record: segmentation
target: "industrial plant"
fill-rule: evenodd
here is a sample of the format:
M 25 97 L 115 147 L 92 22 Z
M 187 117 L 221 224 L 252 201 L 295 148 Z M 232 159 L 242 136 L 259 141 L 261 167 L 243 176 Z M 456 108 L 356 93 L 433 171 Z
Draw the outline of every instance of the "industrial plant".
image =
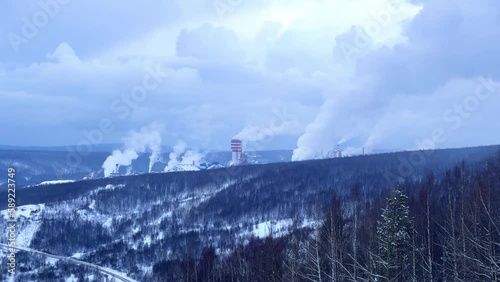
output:
M 166 172 L 189 171 L 208 170 L 213 169 L 226 167 L 218 162 L 207 163 L 209 162 L 197 163 L 193 160 L 192 163 L 180 163 L 166 170 Z M 227 165 L 230 166 L 236 166 L 243 165 L 248 163 L 247 157 L 243 152 L 243 144 L 242 140 L 238 139 L 232 139 L 230 144 L 231 154 L 231 159 Z
M 170 161 L 163 171 L 164 172 L 193 171 L 208 170 L 233 166 L 237 166 L 246 165 L 250 163 L 255 163 L 256 160 L 250 160 L 247 154 L 245 154 L 243 149 L 244 141 L 240 139 L 234 138 L 230 140 L 230 158 L 226 157 L 216 160 L 209 161 L 211 158 L 207 159 L 205 154 L 188 150 L 178 154 L 176 153 L 170 153 Z M 117 164 L 109 175 L 109 176 L 113 177 L 132 174 L 132 170 L 129 165 L 126 173 L 123 169 L 120 173 L 120 168 L 123 165 Z M 341 158 L 346 157 L 339 145 L 336 145 L 335 149 L 329 151 L 325 158 Z M 196 155 L 196 159 L 192 157 Z
M 232 166 L 242 165 L 247 164 L 248 159 L 246 155 L 243 152 L 243 148 L 242 144 L 243 144 L 242 140 L 238 139 L 232 139 L 231 142 L 231 146 L 232 158 L 230 164 Z

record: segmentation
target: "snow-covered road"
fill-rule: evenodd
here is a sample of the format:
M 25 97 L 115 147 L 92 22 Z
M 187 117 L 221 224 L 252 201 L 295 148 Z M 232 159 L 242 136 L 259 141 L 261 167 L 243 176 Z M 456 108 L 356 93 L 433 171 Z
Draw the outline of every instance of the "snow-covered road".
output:
M 107 268 L 101 267 L 97 265 L 82 261 L 73 258 L 55 255 L 28 248 L 16 246 L 17 247 L 10 247 L 9 245 L 0 243 L 0 247 L 7 249 L 12 248 L 23 251 L 39 254 L 48 257 L 63 260 L 77 265 L 81 265 L 92 268 L 104 274 L 110 275 L 121 281 L 132 282 L 138 282 L 133 279 L 128 277 L 124 274 L 114 270 Z

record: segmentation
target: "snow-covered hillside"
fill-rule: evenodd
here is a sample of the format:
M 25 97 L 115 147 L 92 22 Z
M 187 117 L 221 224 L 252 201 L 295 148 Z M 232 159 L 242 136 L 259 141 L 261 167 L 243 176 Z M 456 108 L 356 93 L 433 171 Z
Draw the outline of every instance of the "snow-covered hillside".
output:
M 104 177 L 102 165 L 110 153 L 106 152 L 92 152 L 83 156 L 78 156 L 77 161 L 73 159 L 76 153 L 72 151 L 44 151 L 38 150 L 34 151 L 24 150 L 0 150 L 0 171 L 5 171 L 11 167 L 15 168 L 18 172 L 18 187 L 40 184 L 56 184 L 49 181 L 56 181 L 70 179 L 76 180 L 89 179 Z M 290 159 L 292 151 L 282 150 L 284 151 L 273 151 L 251 152 L 251 163 L 269 163 L 286 161 Z M 121 174 L 139 174 L 149 172 L 149 154 L 140 154 L 138 158 L 132 162 L 131 166 L 122 167 Z M 209 152 L 204 153 L 203 161 L 209 164 L 225 164 L 231 159 L 230 152 Z M 152 167 L 152 172 L 163 172 L 168 162 L 168 152 L 165 152 Z M 199 169 L 187 164 L 176 166 L 176 171 L 198 170 Z M 0 190 L 6 188 L 6 182 L 0 179 Z M 223 165 L 213 165 L 205 169 L 212 169 L 219 168 Z
M 363 189 L 362 194 L 366 199 L 379 198 L 385 187 L 398 184 L 388 182 L 387 172 L 397 173 L 401 158 L 407 158 L 410 152 L 348 158 L 235 167 L 210 170 L 147 174 L 79 181 L 71 181 L 35 186 L 19 189 L 16 197 L 18 202 L 19 244 L 41 251 L 75 258 L 124 273 L 138 280 L 146 279 L 152 275 L 152 266 L 161 261 L 169 261 L 188 256 L 198 257 L 205 246 L 212 246 L 219 255 L 229 254 L 236 244 L 247 244 L 252 238 L 285 237 L 295 231 L 318 227 L 323 216 L 325 205 L 330 201 L 333 191 L 343 198 L 351 194 L 352 187 L 359 184 Z M 438 176 L 462 158 L 474 162 L 481 157 L 472 148 L 458 151 L 436 151 L 428 157 L 425 163 L 415 167 L 412 179 L 417 181 L 431 170 Z M 27 272 L 49 273 L 61 265 L 48 263 L 39 264 L 37 258 L 23 257 L 24 262 L 32 266 Z M 83 271 L 76 268 L 65 273 L 67 279 L 73 273 L 78 276 Z M 0 225 L 0 230 L 5 230 L 6 226 L 4 221 Z M 350 205 L 349 201 L 343 201 L 343 205 Z M 5 243 L 6 238 L 2 237 L 0 243 Z M 5 203 L 0 203 L 0 207 L 5 209 Z M 3 209 L 2 218 L 7 215 Z

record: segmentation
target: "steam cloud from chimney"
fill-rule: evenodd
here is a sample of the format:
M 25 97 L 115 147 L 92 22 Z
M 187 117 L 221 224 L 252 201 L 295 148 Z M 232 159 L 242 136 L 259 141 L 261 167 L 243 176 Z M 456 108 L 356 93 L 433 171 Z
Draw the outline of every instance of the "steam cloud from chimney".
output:
M 199 164 L 205 155 L 194 150 L 186 150 L 187 145 L 184 141 L 180 140 L 173 146 L 173 150 L 169 155 L 169 161 L 167 165 L 164 169 L 164 171 L 170 171 L 176 166 L 180 164 L 193 164 L 191 163 Z
M 110 156 L 106 159 L 102 165 L 104 172 L 104 176 L 106 177 L 110 176 L 116 168 L 116 165 L 121 166 L 127 166 L 131 165 L 133 161 L 137 159 L 140 153 L 143 153 L 149 150 L 151 152 L 148 170 L 150 172 L 152 171 L 153 165 L 161 159 L 161 143 L 162 139 L 160 134 L 161 126 L 154 124 L 141 128 L 139 132 L 137 132 L 132 130 L 127 137 L 123 139 L 125 148 L 124 150 L 114 150 Z

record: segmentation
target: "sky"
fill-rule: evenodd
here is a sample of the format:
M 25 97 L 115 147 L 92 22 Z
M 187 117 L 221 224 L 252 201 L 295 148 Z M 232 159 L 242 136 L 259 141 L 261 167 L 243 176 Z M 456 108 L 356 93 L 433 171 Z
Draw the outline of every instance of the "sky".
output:
M 103 1 L 45 0 L 25 2 L 11 0 L 0 2 L 0 145 L 55 146 L 73 144 L 119 143 L 132 131 L 155 127 L 166 146 L 181 141 L 192 148 L 228 149 L 231 137 L 242 138 L 252 149 L 294 149 L 293 160 L 321 158 L 339 144 L 349 154 L 387 149 L 397 150 L 500 144 L 499 107 L 500 103 L 500 3 L 496 0 L 421 0 L 239 0 Z

